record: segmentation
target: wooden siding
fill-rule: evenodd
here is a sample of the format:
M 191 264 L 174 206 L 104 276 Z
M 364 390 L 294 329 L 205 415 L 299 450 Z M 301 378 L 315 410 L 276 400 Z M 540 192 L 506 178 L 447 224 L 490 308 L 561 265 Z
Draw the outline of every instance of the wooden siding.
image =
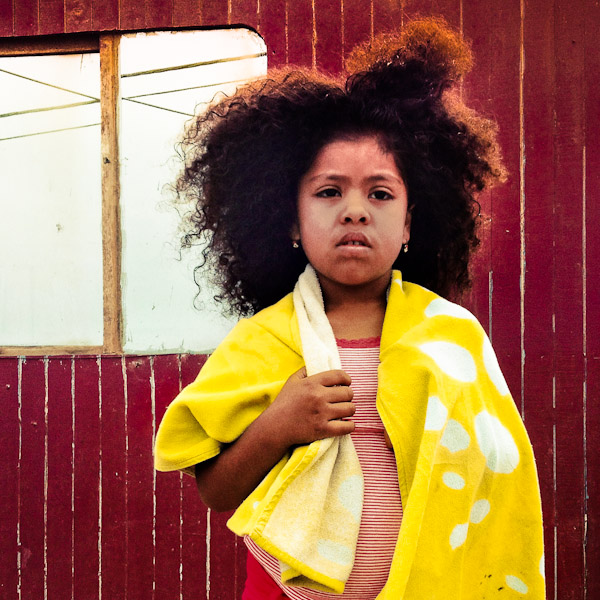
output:
M 246 24 L 257 29 L 267 43 L 270 67 L 292 63 L 339 71 L 349 48 L 376 32 L 396 28 L 417 14 L 442 14 L 472 40 L 477 62 L 463 89 L 472 104 L 499 120 L 501 144 L 511 176 L 507 184 L 481 198 L 484 218 L 483 245 L 475 264 L 476 282 L 468 302 L 489 332 L 516 402 L 525 419 L 538 461 L 546 528 L 546 569 L 548 598 L 600 599 L 600 441 L 600 243 L 600 57 L 597 40 L 600 29 L 600 4 L 592 0 L 477 0 L 228 0 L 145 0 L 0 0 L 0 36 L 8 37 L 168 27 Z M 244 549 L 224 528 L 224 518 L 202 509 L 190 478 L 153 473 L 150 452 L 155 425 L 180 384 L 192 379 L 204 358 L 195 356 L 0 358 L 0 463 L 0 598 L 8 600 L 48 598 L 240 598 Z

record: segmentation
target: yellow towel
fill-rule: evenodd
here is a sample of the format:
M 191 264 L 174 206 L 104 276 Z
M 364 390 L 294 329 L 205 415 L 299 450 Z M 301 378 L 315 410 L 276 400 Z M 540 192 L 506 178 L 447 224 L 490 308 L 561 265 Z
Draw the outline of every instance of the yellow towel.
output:
M 471 313 L 417 285 L 402 282 L 400 272 L 394 272 L 382 334 L 377 407 L 394 446 L 404 515 L 387 584 L 378 598 L 389 600 L 516 598 L 544 599 L 542 518 L 536 472 L 531 446 L 486 335 Z M 207 362 L 196 381 L 185 389 L 169 407 L 156 437 L 155 462 L 157 470 L 181 469 L 216 455 L 222 443 L 233 442 L 274 398 L 290 375 L 304 364 L 297 318 L 291 294 L 250 319 L 240 321 Z M 298 527 L 310 540 L 328 524 L 329 507 L 316 512 L 294 505 L 293 495 L 284 493 L 291 486 L 310 479 L 310 471 L 328 457 L 323 442 L 316 442 L 284 457 L 240 506 L 228 523 L 237 535 L 250 535 L 259 545 L 286 564 L 283 580 L 341 593 L 346 579 L 339 568 L 320 571 L 305 557 L 299 558 L 279 549 L 280 538 L 290 541 L 285 532 Z M 311 550 L 339 567 L 340 548 L 325 538 Z M 287 512 L 289 521 L 283 532 L 273 532 L 269 524 Z

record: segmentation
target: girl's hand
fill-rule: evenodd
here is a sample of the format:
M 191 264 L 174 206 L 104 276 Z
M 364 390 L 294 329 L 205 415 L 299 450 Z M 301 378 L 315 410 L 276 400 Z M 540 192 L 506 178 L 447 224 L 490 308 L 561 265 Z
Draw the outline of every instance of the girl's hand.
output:
M 322 438 L 347 434 L 354 430 L 354 422 L 346 420 L 355 413 L 349 375 L 341 370 L 334 370 L 307 377 L 304 368 L 289 377 L 289 378 L 274 401 L 245 431 L 236 441 L 223 447 L 219 455 L 196 466 L 195 472 L 198 489 L 205 504 L 217 511 L 226 511 L 236 508 L 260 482 L 273 466 L 281 459 L 291 446 L 309 443 Z
M 355 406 L 352 402 L 353 392 L 350 386 L 351 378 L 344 370 L 330 370 L 307 377 L 305 367 L 290 376 L 279 394 L 271 405 L 262 415 L 263 426 L 267 426 L 284 447 L 310 443 L 319 439 L 348 434 L 354 431 L 354 423 L 348 419 L 355 414 Z

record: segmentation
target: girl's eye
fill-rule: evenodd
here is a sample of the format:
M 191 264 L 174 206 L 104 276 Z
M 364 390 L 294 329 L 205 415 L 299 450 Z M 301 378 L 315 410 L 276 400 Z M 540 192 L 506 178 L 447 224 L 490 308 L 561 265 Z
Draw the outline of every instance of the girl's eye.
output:
M 317 192 L 316 196 L 319 197 L 323 197 L 327 198 L 339 196 L 340 194 L 339 190 L 338 190 L 334 188 L 327 188 Z
M 378 200 L 389 200 L 393 199 L 393 196 L 388 192 L 384 190 L 376 190 L 372 192 L 371 192 L 370 196 L 375 199 Z

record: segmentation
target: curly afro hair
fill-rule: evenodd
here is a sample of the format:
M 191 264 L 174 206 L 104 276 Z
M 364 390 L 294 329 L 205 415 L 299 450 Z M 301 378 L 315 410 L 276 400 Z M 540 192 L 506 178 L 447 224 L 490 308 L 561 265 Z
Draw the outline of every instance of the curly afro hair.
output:
M 332 79 L 312 70 L 288 70 L 272 72 L 268 79 L 256 81 L 214 104 L 188 127 L 181 145 L 186 165 L 175 186 L 179 197 L 194 204 L 183 246 L 203 243 L 201 269 L 218 288 L 217 300 L 225 303 L 227 312 L 248 315 L 273 303 L 291 291 L 307 260 L 302 250 L 292 248 L 290 234 L 297 218 L 297 194 L 300 178 L 307 172 L 321 148 L 333 140 L 375 135 L 393 156 L 406 185 L 412 217 L 410 253 L 401 253 L 394 264 L 407 280 L 424 286 L 446 297 L 455 297 L 470 286 L 469 259 L 479 242 L 477 235 L 479 207 L 475 196 L 504 175 L 496 138 L 495 124 L 465 107 L 454 88 L 472 64 L 472 53 L 464 40 L 438 19 L 411 22 L 401 34 L 378 37 L 370 44 L 357 47 L 346 62 L 352 73 L 345 79 Z

